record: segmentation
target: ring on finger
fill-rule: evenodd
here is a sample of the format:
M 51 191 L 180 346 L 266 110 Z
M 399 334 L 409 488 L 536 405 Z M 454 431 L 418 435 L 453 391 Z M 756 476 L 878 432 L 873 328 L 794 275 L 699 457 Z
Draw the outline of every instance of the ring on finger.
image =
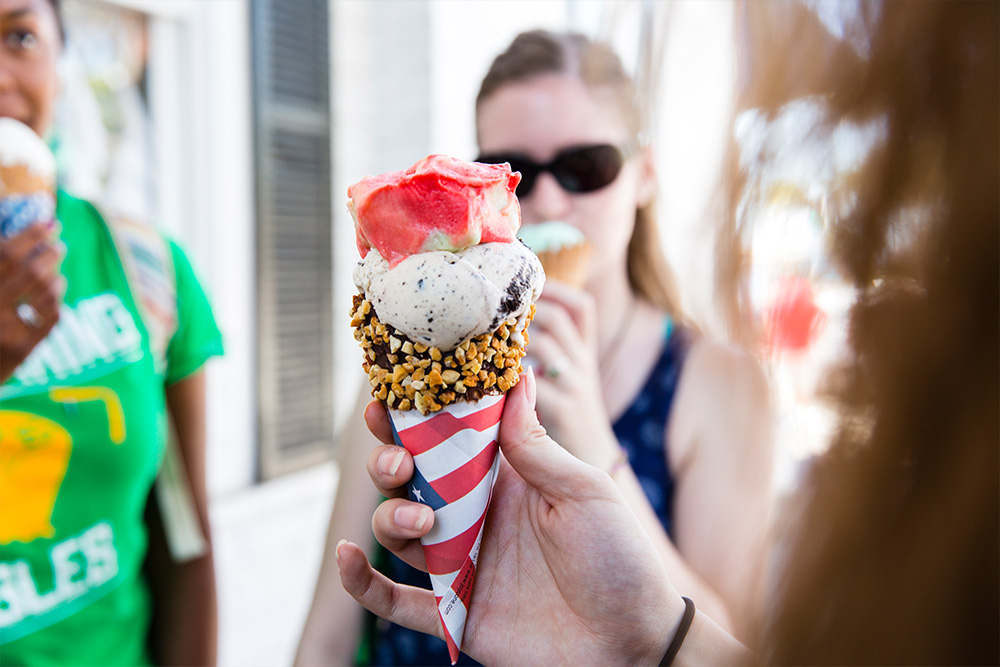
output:
M 37 329 L 43 326 L 44 320 L 37 310 L 29 303 L 24 302 L 18 305 L 16 309 L 16 316 L 26 326 Z
M 554 379 L 558 378 L 565 370 L 569 366 L 570 362 L 569 358 L 565 355 L 558 358 L 552 363 L 547 365 L 545 369 L 545 376 Z

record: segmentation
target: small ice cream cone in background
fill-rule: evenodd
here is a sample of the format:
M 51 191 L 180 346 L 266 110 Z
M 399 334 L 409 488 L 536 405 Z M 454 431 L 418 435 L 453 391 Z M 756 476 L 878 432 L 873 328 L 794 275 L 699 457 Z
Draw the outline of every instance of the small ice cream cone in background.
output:
M 46 144 L 31 128 L 12 118 L 2 117 L 0 121 L 0 236 L 7 238 L 15 235 L 36 221 L 48 222 L 55 217 L 55 182 L 56 166 L 54 157 Z
M 522 226 L 518 232 L 518 236 L 538 257 L 544 269 L 547 279 L 560 281 L 578 287 L 583 287 L 586 281 L 592 249 L 582 232 L 568 224 L 560 221 L 550 221 L 531 225 Z
M 482 536 L 498 463 L 497 436 L 506 393 L 517 383 L 527 341 L 526 331 L 545 278 L 538 258 L 514 238 L 521 218 L 514 190 L 520 178 L 505 165 L 483 165 L 435 155 L 420 161 L 409 170 L 365 178 L 348 190 L 362 260 L 353 273 L 359 292 L 354 298 L 350 320 L 365 356 L 364 364 L 374 396 L 388 408 L 396 442 L 414 455 L 415 473 L 409 486 L 411 498 L 434 508 L 435 525 L 422 541 L 452 664 L 459 656 Z

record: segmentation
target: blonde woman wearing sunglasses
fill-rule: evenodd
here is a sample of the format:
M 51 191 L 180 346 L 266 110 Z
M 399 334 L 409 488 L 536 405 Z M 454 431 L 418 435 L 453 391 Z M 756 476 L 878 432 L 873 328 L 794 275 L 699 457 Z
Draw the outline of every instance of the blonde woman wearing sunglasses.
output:
M 657 184 L 649 146 L 639 146 L 640 124 L 633 85 L 613 51 L 580 35 L 535 31 L 519 35 L 486 73 L 476 104 L 480 162 L 508 162 L 523 175 L 517 191 L 524 226 L 558 219 L 580 230 L 594 249 L 584 290 L 548 281 L 529 335 L 537 382 L 537 412 L 551 437 L 579 458 L 610 474 L 651 536 L 677 590 L 725 628 L 741 633 L 735 623 L 751 604 L 769 505 L 772 465 L 766 382 L 750 357 L 700 336 L 681 313 L 668 267 L 660 251 L 654 209 Z M 318 664 L 328 658 L 345 659 L 350 639 L 333 554 L 338 539 L 352 539 L 348 525 L 366 520 L 346 486 L 339 490 L 325 563 L 299 654 L 300 664 Z M 369 628 L 360 658 L 372 664 L 417 665 L 450 664 L 444 641 L 381 621 Z M 393 580 L 429 587 L 428 577 L 391 556 L 384 564 Z

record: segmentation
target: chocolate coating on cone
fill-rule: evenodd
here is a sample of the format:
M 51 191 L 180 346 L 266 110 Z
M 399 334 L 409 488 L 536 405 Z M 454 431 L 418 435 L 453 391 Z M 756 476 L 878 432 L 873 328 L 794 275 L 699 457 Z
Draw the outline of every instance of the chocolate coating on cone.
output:
M 363 367 L 368 374 L 373 396 L 389 407 L 399 410 L 415 409 L 425 415 L 456 401 L 477 401 L 485 395 L 496 395 L 507 391 L 517 384 L 521 370 L 520 360 L 525 354 L 524 346 L 528 342 L 526 329 L 534 314 L 535 306 L 531 305 L 522 335 L 524 345 L 515 344 L 516 336 L 512 336 L 515 320 L 504 321 L 494 332 L 476 337 L 447 352 L 413 341 L 390 325 L 380 321 L 371 303 L 360 294 L 354 296 L 351 316 L 355 339 L 359 341 L 365 353 Z

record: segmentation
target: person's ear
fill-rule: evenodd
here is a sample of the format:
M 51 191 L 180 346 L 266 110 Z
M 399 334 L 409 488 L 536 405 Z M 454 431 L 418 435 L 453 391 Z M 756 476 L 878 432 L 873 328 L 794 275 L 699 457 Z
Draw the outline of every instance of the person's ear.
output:
M 651 203 L 658 189 L 658 180 L 653 153 L 653 148 L 648 145 L 644 145 L 639 148 L 637 156 L 640 171 L 637 192 L 637 208 L 642 208 Z

